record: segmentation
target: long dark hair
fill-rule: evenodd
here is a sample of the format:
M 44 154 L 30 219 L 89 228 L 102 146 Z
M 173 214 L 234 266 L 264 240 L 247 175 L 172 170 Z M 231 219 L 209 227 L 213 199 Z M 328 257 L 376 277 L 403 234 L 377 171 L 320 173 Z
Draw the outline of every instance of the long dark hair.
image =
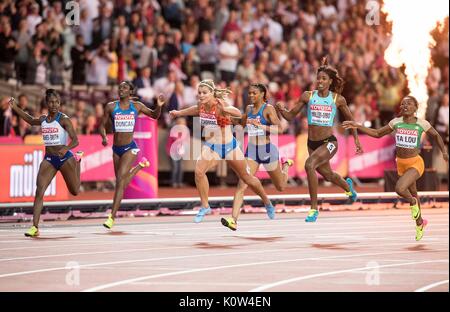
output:
M 263 97 L 264 102 L 268 101 L 267 100 L 267 96 L 268 90 L 266 86 L 264 84 L 260 83 L 254 83 L 250 84 L 250 87 L 254 87 L 258 89 L 258 90 L 264 94 Z
M 317 71 L 318 75 L 321 71 L 322 72 L 326 73 L 332 80 L 332 82 L 330 86 L 330 91 L 340 94 L 341 94 L 344 85 L 344 81 L 342 77 L 340 77 L 338 72 L 335 68 L 330 66 L 328 63 L 328 59 L 329 58 L 325 57 L 322 59 L 321 66 L 320 66 Z

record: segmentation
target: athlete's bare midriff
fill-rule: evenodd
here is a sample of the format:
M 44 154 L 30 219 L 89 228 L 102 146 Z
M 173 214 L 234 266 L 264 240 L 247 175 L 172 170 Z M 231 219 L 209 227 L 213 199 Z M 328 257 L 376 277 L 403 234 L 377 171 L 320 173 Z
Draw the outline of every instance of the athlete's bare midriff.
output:
M 63 148 L 67 146 L 63 145 L 58 145 L 56 146 L 46 146 L 45 149 L 45 153 L 49 155 L 55 156 L 59 156 L 59 151 Z
M 116 146 L 122 146 L 130 144 L 133 140 L 134 132 L 115 132 L 113 136 L 113 144 Z
M 308 128 L 308 139 L 312 141 L 320 141 L 326 139 L 331 136 L 333 135 L 333 128 L 331 127 L 318 126 L 314 125 L 309 125 Z
M 223 127 L 204 127 L 203 132 L 203 136 L 205 141 L 211 144 L 225 144 L 230 143 L 233 139 L 233 135 L 232 131 L 231 126 L 227 126 Z

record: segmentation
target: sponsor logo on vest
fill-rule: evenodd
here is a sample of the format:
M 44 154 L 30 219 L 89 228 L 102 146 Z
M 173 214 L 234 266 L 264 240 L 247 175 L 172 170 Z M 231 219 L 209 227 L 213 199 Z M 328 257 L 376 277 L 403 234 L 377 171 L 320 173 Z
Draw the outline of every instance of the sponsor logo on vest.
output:
M 397 134 L 408 135 L 414 136 L 418 136 L 418 130 L 408 129 L 400 128 L 397 130 Z

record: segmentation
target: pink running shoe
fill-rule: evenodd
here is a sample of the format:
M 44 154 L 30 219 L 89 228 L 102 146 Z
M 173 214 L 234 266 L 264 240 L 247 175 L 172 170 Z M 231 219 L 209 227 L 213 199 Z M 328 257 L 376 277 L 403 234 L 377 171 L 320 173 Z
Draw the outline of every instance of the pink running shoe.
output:
M 75 160 L 78 162 L 80 162 L 84 154 L 84 152 L 82 151 L 77 151 L 74 155 Z

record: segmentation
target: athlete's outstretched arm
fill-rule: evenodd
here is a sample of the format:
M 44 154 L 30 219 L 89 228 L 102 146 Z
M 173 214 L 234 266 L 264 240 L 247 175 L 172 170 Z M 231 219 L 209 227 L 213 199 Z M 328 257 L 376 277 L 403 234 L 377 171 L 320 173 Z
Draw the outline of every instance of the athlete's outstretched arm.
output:
M 146 115 L 154 119 L 158 119 L 159 118 L 161 113 L 162 107 L 165 103 L 166 102 L 165 98 L 163 94 L 159 94 L 158 98 L 157 99 L 157 104 L 154 110 L 150 109 L 140 102 L 135 102 L 139 108 L 139 112 L 141 112 Z
M 342 125 L 344 129 L 357 129 L 366 134 L 372 137 L 376 138 L 380 138 L 388 134 L 392 133 L 393 130 L 390 125 L 387 125 L 381 128 L 377 129 L 368 128 L 361 125 L 354 121 L 343 121 Z
M 12 96 L 9 102 L 11 109 L 17 113 L 21 118 L 29 124 L 33 126 L 34 125 L 40 125 L 45 118 L 45 116 L 41 116 L 38 118 L 36 118 L 30 115 L 21 109 L 17 104 L 14 98 Z
M 62 126 L 68 133 L 71 139 L 71 142 L 60 150 L 59 153 L 61 157 L 65 155 L 67 151 L 72 149 L 79 145 L 78 137 L 71 121 L 71 119 L 65 116 L 60 119 L 60 122 Z
M 111 115 L 114 106 L 114 102 L 111 102 L 106 105 L 104 112 L 99 128 L 99 132 L 102 138 L 102 144 L 103 146 L 107 146 L 108 143 L 106 133 L 106 124 Z
M 286 109 L 280 102 L 276 103 L 275 107 L 287 121 L 291 121 L 301 110 L 304 105 L 308 102 L 311 96 L 311 92 L 309 91 L 305 91 L 297 102 L 295 106 L 295 107 L 290 110 Z
M 241 118 L 242 116 L 242 115 L 241 111 L 237 108 L 230 105 L 224 101 L 219 100 L 220 105 L 222 105 L 223 112 L 229 115 L 233 118 Z
M 199 112 L 198 105 L 193 105 L 193 106 L 186 108 L 182 110 L 173 110 L 169 112 L 169 116 L 172 118 L 182 117 L 187 116 L 198 116 L 199 114 Z
M 353 116 L 350 110 L 344 97 L 340 95 L 339 94 L 336 103 L 336 105 L 347 121 L 354 121 Z M 359 154 L 363 153 L 363 151 L 360 142 L 359 143 L 358 133 L 356 129 L 353 129 L 353 135 L 356 148 L 356 153 Z
M 445 161 L 448 162 L 449 158 L 448 154 L 445 148 L 445 145 L 442 139 L 442 138 L 436 130 L 432 127 L 426 132 L 426 133 L 432 137 L 434 138 L 435 142 L 437 142 L 438 146 L 442 153 Z

